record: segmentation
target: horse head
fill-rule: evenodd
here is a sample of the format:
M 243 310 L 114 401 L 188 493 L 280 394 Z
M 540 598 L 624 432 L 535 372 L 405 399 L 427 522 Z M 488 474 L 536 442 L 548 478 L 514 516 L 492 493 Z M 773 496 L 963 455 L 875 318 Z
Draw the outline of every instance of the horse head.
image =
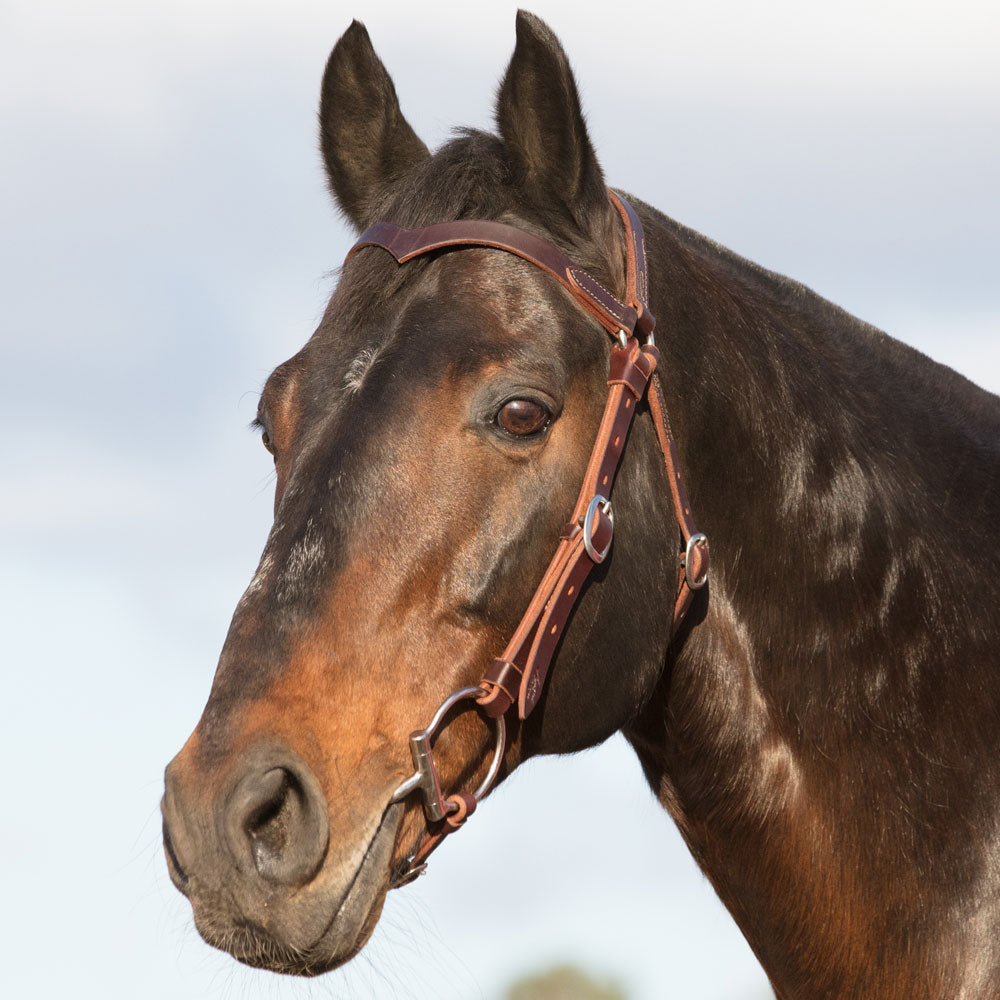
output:
M 413 770 L 407 737 L 431 718 L 450 692 L 475 685 L 522 618 L 574 504 L 606 402 L 610 341 L 601 327 L 549 275 L 516 256 L 488 248 L 435 251 L 401 265 L 378 247 L 352 253 L 314 336 L 270 376 L 259 400 L 258 423 L 276 469 L 275 518 L 258 569 L 236 609 L 202 718 L 167 772 L 163 810 L 166 852 L 172 880 L 190 900 L 205 940 L 247 963 L 300 974 L 320 973 L 351 958 L 368 939 L 392 882 L 400 877 L 428 826 L 419 798 L 394 794 Z M 467 131 L 431 155 L 401 114 L 394 86 L 359 22 L 337 42 L 324 74 L 320 114 L 321 146 L 331 189 L 341 210 L 359 232 L 377 221 L 413 228 L 462 219 L 499 221 L 546 240 L 620 297 L 626 285 L 626 237 L 586 131 L 573 76 L 558 42 L 540 20 L 519 13 L 516 48 L 499 91 L 496 136 Z M 674 542 L 653 527 L 671 521 L 665 472 L 647 416 L 634 423 L 615 491 L 615 545 L 582 592 L 537 711 L 509 727 L 500 763 L 500 779 L 533 754 L 575 751 L 603 740 L 635 716 L 661 676 L 672 621 L 642 609 L 671 606 L 676 580 L 663 572 Z M 491 764 L 495 730 L 482 712 L 453 710 L 433 747 L 441 788 L 470 789 L 482 783 Z

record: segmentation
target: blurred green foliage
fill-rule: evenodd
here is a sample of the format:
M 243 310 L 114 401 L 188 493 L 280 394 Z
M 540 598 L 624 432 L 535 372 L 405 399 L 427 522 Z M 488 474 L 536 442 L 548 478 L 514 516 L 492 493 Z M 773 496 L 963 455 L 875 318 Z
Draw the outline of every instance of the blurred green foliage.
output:
M 542 973 L 522 977 L 511 986 L 505 996 L 505 1000 L 629 1000 L 623 988 L 611 980 L 597 981 L 577 967 L 566 965 L 556 967 Z

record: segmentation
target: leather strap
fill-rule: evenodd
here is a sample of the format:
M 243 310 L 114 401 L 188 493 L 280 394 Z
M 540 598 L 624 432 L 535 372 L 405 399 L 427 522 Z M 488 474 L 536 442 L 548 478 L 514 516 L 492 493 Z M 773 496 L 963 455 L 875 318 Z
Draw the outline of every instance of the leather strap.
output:
M 362 248 L 374 245 L 386 250 L 401 264 L 428 252 L 458 247 L 490 247 L 512 253 L 534 264 L 554 277 L 569 291 L 572 296 L 614 336 L 622 329 L 628 334 L 635 330 L 641 312 L 647 314 L 642 326 L 652 327 L 652 318 L 645 307 L 622 303 L 601 284 L 552 245 L 524 230 L 500 222 L 475 220 L 458 220 L 413 230 L 404 229 L 387 222 L 378 222 L 367 229 L 348 253 L 346 261 Z
M 703 587 L 708 578 L 710 557 L 708 541 L 704 535 L 698 532 L 693 519 L 674 440 L 665 407 L 660 379 L 654 374 L 649 399 L 649 406 L 664 462 L 675 513 L 682 540 L 682 552 L 677 595 L 675 603 L 673 626 L 675 633 L 686 614 L 694 595 L 694 591 Z
M 609 198 L 618 210 L 622 218 L 626 234 L 626 286 L 629 305 L 636 309 L 638 320 L 638 333 L 648 338 L 652 335 L 655 320 L 648 308 L 649 296 L 648 269 L 644 230 L 640 220 L 629 203 L 609 189 Z
M 518 676 L 518 716 L 524 720 L 538 703 L 554 650 L 590 570 L 600 561 L 593 557 L 610 547 L 614 527 L 609 507 L 593 503 L 595 496 L 610 502 L 614 481 L 638 402 L 642 399 L 658 358 L 656 347 L 641 347 L 635 337 L 629 339 L 625 348 L 612 346 L 608 400 L 570 523 L 564 528 L 556 551 L 543 578 L 504 653 L 491 666 L 481 682 L 490 694 L 480 703 L 491 717 L 505 713 L 514 701 L 511 681 Z M 589 535 L 591 550 L 585 544 L 585 535 Z

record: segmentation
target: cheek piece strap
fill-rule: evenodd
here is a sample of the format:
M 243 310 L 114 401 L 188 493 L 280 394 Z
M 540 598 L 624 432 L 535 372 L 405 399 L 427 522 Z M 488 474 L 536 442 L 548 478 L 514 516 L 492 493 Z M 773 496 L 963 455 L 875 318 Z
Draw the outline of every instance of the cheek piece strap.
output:
M 678 582 L 672 621 L 675 633 L 689 608 L 695 591 L 706 585 L 709 569 L 709 541 L 695 526 L 656 369 L 659 358 L 653 335 L 655 320 L 649 309 L 648 267 L 643 226 L 627 200 L 609 190 L 608 195 L 625 224 L 626 296 L 623 302 L 554 246 L 524 230 L 495 221 L 461 220 L 410 230 L 379 221 L 364 232 L 347 255 L 347 261 L 365 247 L 379 247 L 389 252 L 400 266 L 420 255 L 440 250 L 487 247 L 512 253 L 541 268 L 567 289 L 577 303 L 612 335 L 607 401 L 576 504 L 559 538 L 556 550 L 518 626 L 503 653 L 491 662 L 478 685 L 458 690 L 445 699 L 427 728 L 410 734 L 410 748 L 415 771 L 393 794 L 392 802 L 401 801 L 417 790 L 423 795 L 428 829 L 404 868 L 391 882 L 393 888 L 408 883 L 426 870 L 426 859 L 447 835 L 461 827 L 498 776 L 505 749 L 505 716 L 516 702 L 519 719 L 525 719 L 537 705 L 555 649 L 589 572 L 609 555 L 615 526 L 610 494 L 637 406 L 646 398 L 664 462 L 670 494 L 679 531 Z M 458 704 L 477 707 L 494 722 L 494 749 L 486 775 L 475 792 L 443 793 L 431 745 L 451 709 Z

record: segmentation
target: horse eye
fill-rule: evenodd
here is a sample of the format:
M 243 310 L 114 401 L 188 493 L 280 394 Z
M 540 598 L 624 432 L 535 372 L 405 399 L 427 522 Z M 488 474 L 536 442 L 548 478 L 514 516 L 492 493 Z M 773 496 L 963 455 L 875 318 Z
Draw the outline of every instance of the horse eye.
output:
M 272 456 L 275 455 L 275 450 L 272 445 L 270 437 L 266 430 L 261 433 L 261 441 L 265 448 Z
M 526 399 L 514 399 L 505 403 L 498 413 L 496 419 L 497 424 L 509 434 L 522 437 L 533 435 L 538 433 L 548 426 L 550 419 L 550 415 L 547 409 L 539 403 Z

